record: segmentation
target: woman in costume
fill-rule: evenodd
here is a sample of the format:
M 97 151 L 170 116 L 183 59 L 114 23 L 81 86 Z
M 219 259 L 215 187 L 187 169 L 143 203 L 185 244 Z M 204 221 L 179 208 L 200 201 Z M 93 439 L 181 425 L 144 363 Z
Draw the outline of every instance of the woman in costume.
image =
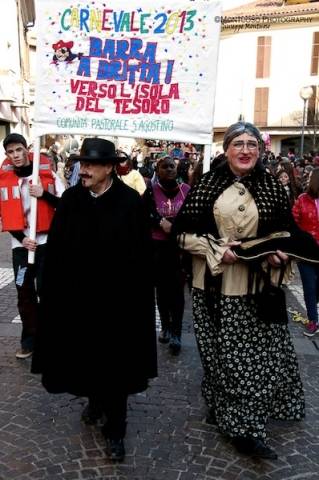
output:
M 257 275 L 249 262 L 240 261 L 233 250 L 245 237 L 262 237 L 277 231 L 295 229 L 287 196 L 284 189 L 278 182 L 262 165 L 263 142 L 259 130 L 251 123 L 237 122 L 226 130 L 223 144 L 226 161 L 202 177 L 189 194 L 175 221 L 174 228 L 180 245 L 193 255 L 193 304 L 194 328 L 204 372 L 202 392 L 209 409 L 208 422 L 217 424 L 221 432 L 228 435 L 239 452 L 261 458 L 276 459 L 277 455 L 266 443 L 266 425 L 269 418 L 288 420 L 301 420 L 304 416 L 304 396 L 295 352 L 286 324 L 264 323 L 258 318 L 254 286 Z M 278 278 L 281 265 L 286 264 L 286 278 L 290 272 L 288 256 L 279 250 L 274 254 L 269 254 L 264 261 L 266 271 L 269 263 L 272 275 Z

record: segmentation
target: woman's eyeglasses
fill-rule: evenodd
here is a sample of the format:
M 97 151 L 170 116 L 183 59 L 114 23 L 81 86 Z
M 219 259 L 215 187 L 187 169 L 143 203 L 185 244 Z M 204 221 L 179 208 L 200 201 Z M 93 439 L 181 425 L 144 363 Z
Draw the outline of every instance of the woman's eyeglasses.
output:
M 253 141 L 246 141 L 248 142 L 240 141 L 236 141 L 231 144 L 231 145 L 234 149 L 239 151 L 243 150 L 245 146 L 246 146 L 249 151 L 255 151 L 258 147 L 258 143 Z

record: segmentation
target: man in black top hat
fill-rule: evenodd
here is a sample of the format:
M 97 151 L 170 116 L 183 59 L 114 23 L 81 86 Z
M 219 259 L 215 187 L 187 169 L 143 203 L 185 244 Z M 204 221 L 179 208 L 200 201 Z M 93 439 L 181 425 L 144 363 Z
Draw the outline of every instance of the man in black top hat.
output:
M 42 374 L 42 382 L 47 391 L 53 393 L 67 392 L 74 395 L 88 397 L 89 401 L 82 415 L 82 420 L 88 424 L 95 424 L 101 417 L 106 419 L 101 431 L 109 442 L 111 460 L 121 461 L 124 457 L 124 439 L 126 428 L 127 396 L 131 394 L 144 391 L 148 385 L 148 380 L 157 375 L 155 323 L 153 289 L 149 268 L 150 235 L 139 194 L 119 180 L 113 171 L 118 159 L 113 142 L 98 138 L 85 138 L 79 155 L 81 182 L 67 190 L 62 197 L 48 236 L 46 264 L 44 274 L 39 329 L 32 364 L 32 372 Z M 61 297 L 62 309 L 56 297 L 56 284 L 60 286 Z M 143 302 L 139 302 L 141 290 L 143 294 Z

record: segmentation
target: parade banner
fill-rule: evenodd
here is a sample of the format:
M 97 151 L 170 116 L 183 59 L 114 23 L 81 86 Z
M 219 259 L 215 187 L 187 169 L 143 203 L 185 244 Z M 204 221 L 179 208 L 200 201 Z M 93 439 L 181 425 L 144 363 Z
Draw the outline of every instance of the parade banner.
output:
M 211 143 L 220 23 L 214 20 L 220 15 L 221 7 L 219 2 L 208 0 L 171 0 L 167 2 L 151 0 L 55 0 L 36 0 L 37 30 L 37 67 L 34 130 L 36 135 L 67 133 L 103 136 L 113 136 L 175 140 L 204 144 Z

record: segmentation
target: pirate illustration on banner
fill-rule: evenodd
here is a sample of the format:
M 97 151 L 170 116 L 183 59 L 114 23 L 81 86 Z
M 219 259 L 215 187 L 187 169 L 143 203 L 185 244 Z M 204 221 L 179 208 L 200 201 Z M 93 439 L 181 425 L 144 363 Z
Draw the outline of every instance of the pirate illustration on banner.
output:
M 74 54 L 71 50 L 73 47 L 74 43 L 73 41 L 65 42 L 63 40 L 59 40 L 58 42 L 52 45 L 52 47 L 54 51 L 52 62 L 56 65 L 59 63 L 63 63 L 64 62 L 68 63 L 68 64 L 72 62 L 76 59 L 80 59 L 83 54 L 83 53 Z

